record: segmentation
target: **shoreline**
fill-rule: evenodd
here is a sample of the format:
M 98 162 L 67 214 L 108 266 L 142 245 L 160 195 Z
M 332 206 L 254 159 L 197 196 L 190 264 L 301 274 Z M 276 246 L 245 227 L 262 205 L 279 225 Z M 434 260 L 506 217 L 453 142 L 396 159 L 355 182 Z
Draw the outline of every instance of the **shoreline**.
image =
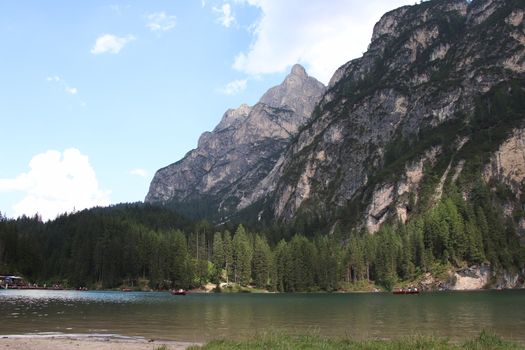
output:
M 70 334 L 26 334 L 24 335 L 0 335 L 0 348 L 15 350 L 68 350 L 72 349 L 81 350 L 153 350 L 160 348 L 164 350 L 184 350 L 192 346 L 202 346 L 203 343 L 143 338 L 139 337 L 129 337 L 116 335 Z
M 368 339 L 355 339 L 344 337 L 325 337 L 314 334 L 306 335 L 289 335 L 279 332 L 262 333 L 252 338 L 240 341 L 228 340 L 214 340 L 204 343 L 195 343 L 164 340 L 158 340 L 111 335 L 107 336 L 78 334 L 74 335 L 60 334 L 42 334 L 10 335 L 0 336 L 0 348 L 12 350 L 69 350 L 73 349 L 82 350 L 181 350 L 194 349 L 213 350 L 236 349 L 274 349 L 285 350 L 298 348 L 336 350 L 344 348 L 376 350 L 385 350 L 437 348 L 447 350 L 491 349 L 510 350 L 525 349 L 520 342 L 507 340 L 491 332 L 481 331 L 477 336 L 473 336 L 460 340 L 451 340 L 447 338 L 417 335 L 412 335 L 391 339 L 372 338 Z

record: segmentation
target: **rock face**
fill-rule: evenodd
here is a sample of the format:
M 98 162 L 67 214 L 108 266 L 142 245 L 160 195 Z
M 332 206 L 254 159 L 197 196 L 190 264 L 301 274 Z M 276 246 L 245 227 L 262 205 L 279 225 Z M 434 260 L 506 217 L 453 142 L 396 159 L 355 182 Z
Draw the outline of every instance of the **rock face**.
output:
M 503 270 L 496 271 L 488 264 L 484 264 L 460 268 L 452 268 L 448 270 L 444 276 L 435 277 L 430 273 L 426 273 L 421 281 L 417 285 L 418 289 L 426 291 L 445 290 L 458 290 L 462 291 L 486 289 L 504 289 L 523 288 L 523 271 L 517 271 L 511 272 Z
M 454 272 L 452 280 L 455 282 L 451 284 L 449 289 L 454 290 L 477 290 L 482 289 L 488 285 L 491 276 L 491 272 L 490 267 L 483 266 L 479 267 L 473 267 L 464 269 Z
M 517 194 L 521 194 L 523 186 L 525 185 L 525 129 L 515 129 L 507 140 L 501 144 L 499 148 L 492 157 L 489 164 L 485 167 L 484 176 L 486 181 L 495 180 L 506 184 Z
M 288 144 L 301 126 L 307 122 L 312 112 L 325 90 L 324 85 L 308 75 L 302 66 L 296 64 L 282 84 L 267 91 L 255 106 L 241 105 L 238 109 L 226 111 L 221 121 L 212 132 L 203 133 L 198 142 L 198 147 L 190 152 L 181 160 L 157 171 L 152 182 L 146 198 L 147 202 L 173 203 L 182 205 L 195 204 L 191 209 L 198 210 L 206 206 L 203 216 L 210 212 L 220 212 L 223 217 L 234 209 L 272 169 Z
M 241 205 L 248 206 L 266 197 L 272 199 L 271 214 L 279 220 L 290 221 L 299 216 L 330 215 L 356 201 L 365 209 L 359 212 L 360 220 L 373 233 L 386 218 L 396 215 L 405 219 L 409 193 L 416 191 L 429 154 L 435 151 L 435 142 L 426 144 L 425 138 L 433 138 L 431 130 L 442 130 L 445 125 L 455 125 L 462 130 L 477 113 L 477 104 L 503 84 L 514 81 L 517 89 L 523 89 L 524 47 L 523 9 L 511 0 L 446 0 L 425 2 L 419 5 L 402 7 L 384 15 L 374 28 L 371 44 L 363 57 L 349 62 L 336 71 L 307 128 L 301 131 L 271 172 Z M 434 196 L 438 199 L 449 176 L 459 177 L 463 164 L 450 161 L 443 171 L 441 185 Z M 469 135 L 458 133 L 457 138 L 449 139 L 457 151 L 470 142 Z M 512 160 L 513 165 L 501 165 L 508 171 L 507 177 L 516 183 L 515 174 L 521 173 L 521 168 Z M 514 150 L 520 141 L 519 137 L 507 145 Z M 447 151 L 435 154 L 440 164 Z M 514 151 L 513 158 L 520 158 Z M 405 159 L 405 165 L 398 159 Z

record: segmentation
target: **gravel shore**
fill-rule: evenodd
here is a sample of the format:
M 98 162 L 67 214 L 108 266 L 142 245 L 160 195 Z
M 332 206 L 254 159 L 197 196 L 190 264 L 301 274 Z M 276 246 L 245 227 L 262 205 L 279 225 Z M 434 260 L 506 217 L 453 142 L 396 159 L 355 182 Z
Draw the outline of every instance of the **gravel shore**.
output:
M 154 350 L 164 345 L 168 350 L 183 350 L 192 345 L 201 345 L 196 343 L 170 341 L 135 339 L 94 338 L 90 337 L 41 337 L 37 336 L 33 337 L 29 336 L 0 336 L 0 349 L 13 350 Z

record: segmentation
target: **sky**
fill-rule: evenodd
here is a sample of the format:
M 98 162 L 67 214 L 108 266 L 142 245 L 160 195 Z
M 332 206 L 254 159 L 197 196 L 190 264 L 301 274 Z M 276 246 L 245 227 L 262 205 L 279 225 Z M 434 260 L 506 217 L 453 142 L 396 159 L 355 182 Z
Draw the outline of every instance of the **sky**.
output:
M 0 212 L 7 217 L 38 214 L 46 221 L 60 214 L 91 207 L 143 200 L 155 171 L 180 159 L 195 146 L 201 133 L 214 128 L 226 110 L 247 103 L 253 106 L 267 89 L 281 82 L 295 63 L 303 64 L 309 74 L 326 84 L 337 68 L 348 61 L 361 56 L 368 46 L 374 25 L 386 11 L 414 2 L 402 0 L 228 0 L 136 0 L 132 1 L 0 0 Z

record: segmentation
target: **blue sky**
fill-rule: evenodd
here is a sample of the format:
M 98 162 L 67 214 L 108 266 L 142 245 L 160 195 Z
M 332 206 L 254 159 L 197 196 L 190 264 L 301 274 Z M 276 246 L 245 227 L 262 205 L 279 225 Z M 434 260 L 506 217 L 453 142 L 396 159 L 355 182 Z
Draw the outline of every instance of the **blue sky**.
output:
M 202 0 L 74 1 L 0 0 L 0 121 L 1 125 L 0 194 L 0 212 L 10 217 L 38 212 L 47 220 L 58 214 L 93 206 L 143 200 L 156 170 L 178 160 L 196 146 L 199 135 L 218 123 L 226 109 L 238 107 L 242 103 L 254 104 L 268 88 L 281 82 L 293 64 L 302 63 L 311 75 L 326 83 L 337 67 L 365 51 L 371 36 L 373 25 L 384 12 L 411 2 L 400 0 L 343 0 L 242 0 L 222 1 Z

